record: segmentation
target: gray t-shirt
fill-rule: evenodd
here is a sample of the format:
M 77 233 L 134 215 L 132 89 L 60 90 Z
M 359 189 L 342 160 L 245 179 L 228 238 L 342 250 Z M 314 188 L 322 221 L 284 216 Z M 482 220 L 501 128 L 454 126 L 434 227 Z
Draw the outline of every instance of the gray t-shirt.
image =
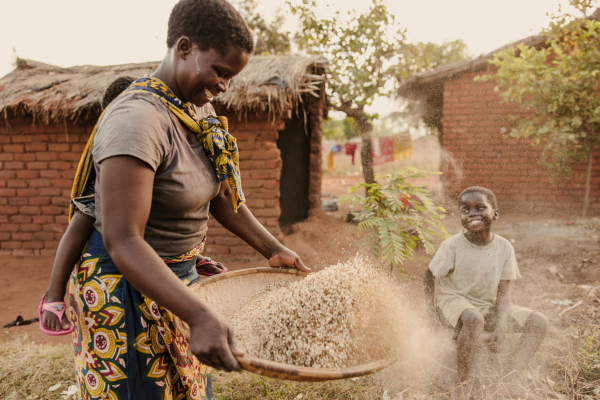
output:
M 102 173 L 102 161 L 113 156 L 126 155 L 135 157 L 147 163 L 155 172 L 151 210 L 145 230 L 144 238 L 160 256 L 178 255 L 189 251 L 202 241 L 207 230 L 207 223 L 209 216 L 209 203 L 218 193 L 219 185 L 213 168 L 200 143 L 189 144 L 186 136 L 191 132 L 166 106 L 149 94 L 143 93 L 128 93 L 114 100 L 107 109 L 96 134 L 93 145 L 93 154 L 96 177 L 95 213 L 96 217 L 95 228 L 102 234 L 102 223 L 99 179 Z M 209 104 L 201 108 L 193 106 L 197 116 L 201 118 L 214 113 L 213 107 Z
M 509 241 L 495 234 L 491 242 L 483 247 L 471 243 L 462 232 L 451 237 L 443 242 L 428 267 L 432 273 L 439 281 L 438 306 L 454 297 L 462 297 L 485 314 L 489 308 L 495 305 L 498 286 L 501 280 L 517 280 L 520 276 L 514 250 Z

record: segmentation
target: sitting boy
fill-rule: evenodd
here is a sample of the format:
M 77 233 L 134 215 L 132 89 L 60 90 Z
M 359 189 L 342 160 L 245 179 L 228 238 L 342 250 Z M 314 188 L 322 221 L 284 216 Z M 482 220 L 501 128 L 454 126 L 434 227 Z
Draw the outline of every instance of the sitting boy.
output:
M 454 328 L 457 335 L 457 389 L 454 393 L 454 398 L 461 398 L 468 379 L 480 334 L 485 330 L 493 333 L 488 343 L 492 351 L 497 351 L 507 331 L 523 333 L 512 355 L 510 369 L 512 373 L 507 377 L 512 384 L 508 388 L 509 395 L 524 395 L 525 390 L 516 384 L 518 377 L 541 344 L 546 332 L 548 320 L 542 313 L 510 303 L 510 283 L 520 277 L 514 250 L 510 242 L 491 232 L 491 225 L 498 217 L 496 197 L 489 189 L 473 186 L 463 191 L 457 200 L 462 224 L 466 230 L 451 237 L 443 242 L 430 264 L 424 279 L 426 299 L 429 311 L 436 319 L 439 312 Z M 436 309 L 434 303 L 434 278 L 439 278 L 439 290 Z

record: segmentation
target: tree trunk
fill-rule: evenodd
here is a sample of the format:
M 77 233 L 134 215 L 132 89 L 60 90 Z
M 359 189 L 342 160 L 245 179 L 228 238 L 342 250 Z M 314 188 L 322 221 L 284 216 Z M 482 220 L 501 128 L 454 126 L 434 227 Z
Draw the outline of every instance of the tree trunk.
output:
M 588 159 L 588 163 L 586 176 L 585 189 L 583 206 L 582 215 L 585 219 L 587 213 L 587 209 L 589 204 L 589 198 L 591 187 L 591 182 L 592 162 L 593 158 L 592 154 L 593 152 L 591 148 L 589 154 Z
M 363 175 L 366 183 L 375 183 L 373 164 L 371 153 L 372 149 L 371 134 L 373 126 L 362 108 L 351 108 L 349 104 L 343 104 L 333 107 L 337 110 L 345 113 L 349 117 L 354 119 L 361 133 L 362 144 L 361 153 L 361 162 L 363 170 Z
M 366 183 L 375 183 L 372 155 L 372 147 L 371 134 L 373 127 L 366 117 L 361 121 L 357 121 L 359 128 L 361 132 L 362 146 L 361 151 L 361 160 L 363 171 L 363 175 Z

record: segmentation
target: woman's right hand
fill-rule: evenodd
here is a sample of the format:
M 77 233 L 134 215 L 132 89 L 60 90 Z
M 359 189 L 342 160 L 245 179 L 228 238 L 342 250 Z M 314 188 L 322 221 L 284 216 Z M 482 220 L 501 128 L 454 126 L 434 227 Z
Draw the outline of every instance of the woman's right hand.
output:
M 219 315 L 208 309 L 197 314 L 193 320 L 188 323 L 190 330 L 190 347 L 193 354 L 197 357 L 199 361 L 208 366 L 227 371 L 240 371 L 241 368 L 235 357 L 238 356 L 244 356 L 245 352 L 237 347 L 232 327 Z

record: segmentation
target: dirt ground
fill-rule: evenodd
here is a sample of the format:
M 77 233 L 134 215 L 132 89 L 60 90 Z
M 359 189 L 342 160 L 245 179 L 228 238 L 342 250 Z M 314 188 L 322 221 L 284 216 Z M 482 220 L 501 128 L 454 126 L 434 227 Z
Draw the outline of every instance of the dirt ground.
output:
M 598 321 L 600 290 L 590 296 L 592 289 L 600 285 L 600 220 L 571 221 L 566 219 L 514 215 L 501 215 L 495 226 L 495 231 L 513 242 L 523 278 L 515 284 L 514 297 L 519 304 L 537 309 L 545 313 L 557 326 L 571 323 L 600 325 Z M 356 254 L 360 247 L 355 225 L 342 222 L 341 215 L 352 210 L 342 209 L 332 213 L 319 212 L 307 220 L 295 225 L 284 239 L 284 244 L 298 253 L 306 265 L 316 270 L 328 265 L 345 260 Z M 48 284 L 53 261 L 52 257 L 13 257 L 0 258 L 0 272 L 3 278 L 0 282 L 0 325 L 8 324 L 20 315 L 27 319 L 36 317 L 39 301 Z M 42 334 L 36 322 L 27 326 L 4 328 L 0 334 L 0 340 L 7 340 L 27 332 L 30 339 L 40 343 L 69 343 L 70 336 L 51 337 Z M 403 265 L 404 274 L 397 272 L 398 279 L 403 279 L 418 297 L 421 292 L 421 278 L 427 267 L 426 255 L 418 252 L 419 258 Z M 346 188 L 361 181 L 361 175 L 324 173 L 323 191 L 330 199 L 344 194 Z M 266 261 L 257 256 L 228 261 L 226 265 L 231 270 L 269 265 Z M 449 215 L 444 222 L 450 235 L 456 233 L 461 229 L 456 216 Z M 552 302 L 569 300 L 575 305 L 581 299 L 582 304 L 575 309 L 558 317 L 559 312 L 567 307 Z

